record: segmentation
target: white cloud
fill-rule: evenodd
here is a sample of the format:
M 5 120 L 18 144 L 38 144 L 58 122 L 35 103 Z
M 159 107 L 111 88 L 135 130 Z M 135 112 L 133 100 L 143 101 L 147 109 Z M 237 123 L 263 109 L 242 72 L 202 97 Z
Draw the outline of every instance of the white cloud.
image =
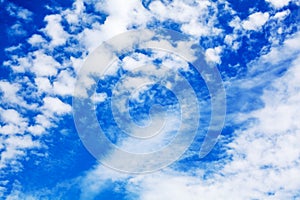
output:
M 39 143 L 34 141 L 33 140 L 31 136 L 30 135 L 26 135 L 24 136 L 19 136 L 9 137 L 6 141 L 7 145 L 11 146 L 17 149 L 22 149 L 32 147 L 34 146 L 37 147 L 39 146 Z
M 75 74 L 78 74 L 79 71 L 82 66 L 83 66 L 84 60 L 83 58 L 78 58 L 70 57 L 70 59 L 71 65 L 73 69 L 75 72 Z
M 155 16 L 161 21 L 164 21 L 168 19 L 171 19 L 177 22 L 186 23 L 187 23 L 193 20 L 191 19 L 197 19 L 201 17 L 199 16 L 206 16 L 208 7 L 212 5 L 212 3 L 208 1 L 205 0 L 198 3 L 190 4 L 188 2 L 178 1 L 172 1 L 172 2 L 168 4 L 164 4 L 160 1 L 154 1 L 150 3 L 149 8 L 154 15 Z
M 283 8 L 283 7 L 288 5 L 291 1 L 292 0 L 266 0 L 266 2 L 268 2 L 277 9 Z
M 53 116 L 53 114 L 62 115 L 66 114 L 70 112 L 71 112 L 71 107 L 70 105 L 63 102 L 58 98 L 54 97 L 46 97 L 43 99 L 44 105 L 43 104 L 42 109 L 47 116 Z
M 300 33 L 298 32 L 294 34 L 294 37 L 288 38 L 288 39 L 284 41 L 284 49 L 281 48 L 277 45 L 272 46 L 269 53 L 265 55 L 262 56 L 263 63 L 264 62 L 273 65 L 279 64 L 280 62 L 285 61 L 289 58 L 293 58 L 300 50 L 299 51 L 300 37 Z
M 276 19 L 283 20 L 284 19 L 291 13 L 290 10 L 285 10 L 283 11 L 277 12 L 274 16 L 273 18 Z
M 64 45 L 69 36 L 69 34 L 64 30 L 62 25 L 61 24 L 62 17 L 58 14 L 54 14 L 52 15 L 48 15 L 44 18 L 47 23 L 46 27 L 42 30 L 51 38 L 50 46 L 55 46 Z
M 241 19 L 237 16 L 236 16 L 229 22 L 229 26 L 233 28 L 240 29 L 241 27 Z
M 17 18 L 22 19 L 26 21 L 31 21 L 32 19 L 32 17 L 33 13 L 27 9 L 23 8 L 18 6 L 13 3 L 9 3 L 6 8 L 10 16 L 16 17 Z
M 26 113 L 27 109 L 32 110 L 36 109 L 35 104 L 28 105 L 20 94 L 24 91 L 20 84 L 16 83 L 11 83 L 4 81 L 0 81 L 0 90 L 2 94 L 1 100 L 3 107 L 9 105 L 10 109 L 5 109 L 0 107 L 0 119 L 1 123 L 0 128 L 0 138 L 2 149 L 1 155 L 0 166 L 1 170 L 9 166 L 11 167 L 10 171 L 19 171 L 22 166 L 18 160 L 22 157 L 26 155 L 26 149 L 30 149 L 35 147 L 39 147 L 39 143 L 32 140 L 31 136 L 25 133 L 32 130 L 28 127 L 29 119 L 26 118 L 24 112 Z M 24 82 L 28 81 L 24 76 Z
M 32 134 L 36 136 L 42 135 L 42 133 L 44 133 L 46 131 L 44 127 L 40 125 L 35 125 L 33 126 L 29 126 L 27 130 Z
M 38 148 L 40 147 L 40 143 L 36 141 L 34 141 L 30 135 L 16 136 L 15 134 L 14 136 L 10 136 L 4 139 L 3 140 L 5 148 L 1 153 L 0 160 L 0 169 L 2 170 L 7 167 L 10 166 L 14 168 L 14 170 L 19 171 L 21 168 L 20 164 L 17 160 L 26 155 L 26 150 L 29 149 L 34 148 Z
M 113 0 L 109 1 L 100 1 L 95 5 L 97 10 L 108 14 L 108 16 L 103 24 L 99 24 L 98 22 L 94 22 L 91 29 L 87 27 L 79 36 L 81 39 L 81 41 L 88 50 L 89 52 L 93 50 L 98 46 L 104 41 L 111 38 L 116 35 L 124 32 L 128 30 L 130 26 L 135 25 L 139 27 L 145 27 L 146 23 L 145 22 L 149 21 L 151 16 L 149 12 L 143 7 L 140 1 L 134 0 L 127 1 L 125 2 L 117 0 Z
M 28 127 L 28 119 L 23 117 L 19 112 L 13 109 L 4 109 L 0 108 L 0 121 L 5 125 L 0 125 L 0 134 L 1 148 L 2 150 L 0 158 L 0 170 L 9 166 L 13 168 L 12 169 L 17 171 L 21 169 L 21 164 L 18 159 L 26 155 L 26 149 L 29 149 L 40 146 L 39 142 L 33 140 L 31 136 L 25 133 L 28 131 L 34 133 L 36 136 L 40 130 L 36 129 L 32 129 L 32 127 Z M 37 128 L 39 127 L 34 127 Z
M 134 53 L 133 55 L 125 57 L 122 61 L 122 68 L 124 68 L 126 70 L 133 70 L 144 65 L 149 64 L 149 58 L 145 55 L 141 53 Z
M 240 48 L 240 43 L 236 41 L 238 37 L 238 35 L 236 34 L 232 34 L 230 35 L 226 35 L 224 39 L 224 42 L 229 46 L 233 49 L 231 50 L 238 50 L 239 46 Z
M 91 98 L 94 104 L 100 103 L 105 101 L 107 97 L 107 94 L 105 93 L 95 93 L 95 94 L 91 96 Z
M 6 52 L 12 52 L 18 50 L 20 50 L 21 46 L 21 44 L 17 44 L 19 45 L 13 46 L 6 48 L 5 49 Z
M 300 169 L 299 165 L 300 159 L 300 148 L 297 143 L 300 139 L 300 126 L 297 119 L 300 119 L 300 94 L 300 81 L 297 75 L 300 71 L 300 46 L 298 45 L 288 57 L 280 57 L 284 61 L 292 58 L 293 62 L 289 67 L 287 63 L 283 64 L 290 69 L 281 77 L 276 79 L 272 76 L 268 79 L 272 83 L 266 87 L 261 98 L 263 102 L 264 107 L 244 115 L 244 119 L 239 119 L 239 122 L 249 119 L 255 119 L 255 122 L 242 126 L 241 130 L 236 130 L 234 139 L 228 145 L 227 153 L 232 156 L 230 160 L 220 160 L 219 163 L 211 163 L 207 167 L 214 172 L 208 178 L 203 179 L 203 171 L 198 171 L 191 174 L 187 172 L 172 171 L 167 169 L 163 172 L 146 175 L 138 176 L 129 180 L 127 189 L 138 195 L 140 200 L 161 199 L 174 199 L 178 200 L 189 199 L 198 199 L 202 197 L 206 199 L 292 199 L 299 195 L 300 184 L 299 180 Z M 268 63 L 272 62 L 272 56 L 267 55 L 251 65 L 263 67 L 268 57 Z M 277 51 L 292 51 L 288 40 L 283 47 L 276 47 Z M 263 82 L 253 80 L 251 88 L 261 84 Z M 290 40 L 295 44 L 299 34 L 295 34 Z M 225 165 L 221 169 L 217 169 L 217 165 Z M 259 77 L 265 79 L 263 72 Z M 277 66 L 272 64 L 271 68 Z M 250 79 L 254 78 L 250 74 Z M 240 114 L 235 116 L 239 118 Z
M 201 177 L 195 177 L 189 176 L 175 172 L 172 172 L 167 170 L 165 171 L 150 175 L 144 175 L 133 178 L 129 180 L 128 190 L 137 190 L 141 189 L 144 191 L 139 195 L 139 199 L 144 200 L 149 200 L 153 199 L 160 200 L 166 199 L 183 200 L 185 199 L 196 200 L 204 198 L 207 199 L 212 199 L 212 194 L 207 186 L 206 191 L 201 183 Z M 215 199 L 220 199 L 220 195 L 217 193 L 214 194 Z
M 218 14 L 217 6 L 215 3 L 208 1 L 204 0 L 200 2 L 178 1 L 173 1 L 169 3 L 165 4 L 160 1 L 152 1 L 149 6 L 149 8 L 155 19 L 157 19 L 160 21 L 171 20 L 175 22 L 180 24 L 180 28 L 183 32 L 196 37 L 202 36 L 213 35 L 217 35 L 222 33 L 222 30 L 214 26 L 217 21 L 217 12 Z M 227 7 L 223 9 L 229 9 Z M 210 12 L 212 10 L 215 12 Z
M 32 35 L 28 40 L 28 43 L 32 45 L 33 46 L 35 46 L 39 44 L 45 43 L 46 41 L 42 36 L 38 34 L 36 34 Z
M 0 108 L 1 116 L 2 121 L 6 123 L 12 123 L 16 125 L 21 125 L 19 124 L 23 123 L 27 121 L 22 117 L 21 116 L 16 110 L 12 109 L 4 110 Z
M 105 190 L 105 188 L 110 181 L 114 182 L 124 180 L 128 177 L 128 175 L 123 173 L 117 172 L 109 168 L 105 167 L 101 165 L 97 165 L 97 166 L 93 168 L 84 176 L 80 177 L 80 190 L 81 188 L 80 200 L 91 200 L 95 198 L 102 190 Z
M 12 103 L 16 103 L 18 104 L 22 102 L 22 99 L 19 97 L 18 97 L 16 93 L 20 90 L 20 85 L 15 83 L 12 83 L 12 84 L 6 81 L 0 81 L 0 91 L 4 92 L 3 93 L 3 97 L 0 99 L 4 102 L 8 103 L 8 102 Z
M 1 101 L 3 105 L 17 105 L 23 107 L 27 109 L 34 109 L 36 108 L 36 104 L 30 104 L 26 103 L 23 97 L 18 94 L 21 90 L 22 89 L 20 84 L 16 83 L 12 83 L 5 81 L 0 81 L 0 93 Z
M 74 91 L 75 79 L 71 74 L 70 71 L 66 70 L 62 70 L 58 75 L 56 79 L 53 83 L 53 90 L 54 94 L 65 96 L 63 95 L 72 95 Z
M 49 128 L 53 125 L 52 124 L 50 120 L 49 117 L 40 114 L 36 116 L 35 119 L 36 124 L 40 125 L 45 128 Z
M 296 44 L 299 34 L 293 34 L 295 35 L 285 42 L 283 47 L 274 47 L 270 53 L 262 57 L 257 61 L 251 64 L 255 66 L 252 70 L 258 70 L 267 63 L 273 63 L 273 51 L 290 52 L 285 56 L 279 58 L 270 68 L 279 67 L 275 64 L 291 59 L 294 60 L 289 67 L 287 63 L 283 64 L 290 69 L 282 77 L 275 79 L 271 73 L 268 79 L 272 83 L 266 87 L 261 98 L 263 102 L 264 107 L 247 114 L 239 122 L 254 118 L 256 122 L 242 126 L 240 130 L 236 130 L 234 140 L 227 145 L 227 153 L 232 156 L 230 160 L 221 160 L 216 163 L 212 163 L 207 166 L 212 171 L 211 175 L 204 179 L 203 176 L 205 172 L 201 170 L 192 173 L 166 169 L 160 172 L 130 177 L 120 177 L 109 174 L 117 179 L 126 182 L 126 191 L 138 196 L 140 200 L 163 199 L 174 199 L 178 200 L 189 199 L 198 199 L 204 197 L 207 199 L 291 199 L 295 198 L 299 191 L 300 185 L 299 179 L 300 169 L 299 165 L 300 159 L 300 148 L 297 142 L 300 140 L 300 127 L 297 121 L 300 117 L 299 103 L 300 101 L 300 81 L 297 75 L 300 71 L 300 62 L 299 45 L 293 46 L 290 44 Z M 85 188 L 93 188 L 82 191 L 82 197 L 88 197 L 89 193 L 93 197 L 101 191 L 101 187 L 110 178 L 104 177 L 107 172 L 96 175 L 93 171 L 88 173 L 84 180 Z M 265 79 L 264 72 L 251 82 L 251 89 L 267 80 L 257 81 L 257 78 Z M 249 79 L 252 80 L 252 76 L 253 72 L 249 72 Z M 239 118 L 240 114 L 235 116 Z M 219 168 L 220 165 L 225 167 Z
M 299 81 L 296 75 L 299 71 L 300 67 L 299 62 L 299 53 L 298 58 L 284 76 L 274 81 L 270 89 L 266 89 L 262 98 L 265 104 L 264 108 L 255 111 L 248 117 L 256 118 L 257 122 L 243 131 L 237 132 L 237 138 L 229 145 L 232 149 L 233 161 L 224 167 L 224 172 L 231 174 L 237 173 L 233 180 L 241 182 L 242 177 L 249 185 L 245 189 L 249 192 L 259 188 L 266 193 L 268 191 L 274 192 L 274 198 L 279 199 L 290 199 L 297 194 L 300 183 L 296 177 L 300 172 L 299 167 L 300 149 L 294 142 L 299 140 L 300 127 L 297 122 L 299 115 Z M 264 198 L 263 194 L 259 194 L 259 198 Z
M 0 133 L 6 135 L 15 134 L 19 132 L 19 127 L 13 124 L 6 124 L 8 125 L 0 126 Z
M 33 66 L 29 69 L 38 76 L 55 76 L 57 73 L 57 69 L 60 68 L 61 64 L 56 61 L 52 56 L 48 55 L 47 55 L 41 51 L 37 51 L 33 53 L 34 57 L 35 57 L 32 62 L 33 62 Z
M 269 13 L 267 12 L 263 13 L 261 12 L 257 12 L 252 14 L 248 17 L 248 19 L 242 22 L 242 25 L 245 30 L 258 30 L 268 21 L 269 17 Z
M 3 62 L 4 65 L 11 68 L 13 71 L 14 72 L 19 73 L 23 73 L 25 72 L 25 68 L 29 66 L 30 66 L 30 60 L 26 57 L 19 57 L 15 55 L 12 58 L 12 60 L 8 60 Z M 16 63 L 17 61 L 17 65 Z
M 222 49 L 222 47 L 218 46 L 219 47 L 211 48 L 207 49 L 205 52 L 205 58 L 207 62 L 209 62 L 220 63 L 221 61 L 220 56 Z
M 51 92 L 52 88 L 52 86 L 49 79 L 46 77 L 37 77 L 36 79 L 35 77 L 35 82 L 37 87 L 39 91 L 44 92 Z
M 99 24 L 97 23 L 96 23 L 92 25 L 92 29 L 90 29 L 86 28 L 83 32 L 81 32 L 79 37 L 82 38 L 82 41 L 85 46 L 89 51 L 90 52 L 100 45 L 101 43 L 102 42 L 109 38 L 109 36 L 102 35 L 102 32 Z
M 73 3 L 73 8 L 75 9 L 71 10 L 67 9 L 64 14 L 65 14 L 66 18 L 66 19 L 70 25 L 71 24 L 78 25 L 79 21 L 79 18 L 83 15 L 85 8 L 84 4 L 82 0 L 78 0 Z
M 13 37 L 14 36 L 24 36 L 28 33 L 27 32 L 23 27 L 24 26 L 20 23 L 18 22 L 16 23 L 10 27 L 9 31 L 8 29 L 8 34 Z
M 41 93 L 45 93 L 50 94 L 64 96 L 68 95 L 72 95 L 74 91 L 75 78 L 72 75 L 70 71 L 66 70 L 62 70 L 58 75 L 55 80 L 52 81 L 52 84 L 49 79 L 50 78 L 44 77 L 38 77 L 34 79 L 35 81 L 35 83 L 38 89 Z
M 236 133 L 240 134 L 230 144 L 231 149 L 227 152 L 236 156 L 223 170 L 215 173 L 214 177 L 206 181 L 202 181 L 202 172 L 195 172 L 196 176 L 176 171 L 165 171 L 157 174 L 141 176 L 130 180 L 127 186 L 131 192 L 135 192 L 143 199 L 198 199 L 203 197 L 207 199 L 268 198 L 264 192 L 271 191 L 277 192 L 275 197 L 281 199 L 289 198 L 299 186 L 298 180 L 293 180 L 299 173 L 298 166 L 293 166 L 293 161 L 299 157 L 299 149 L 296 143 L 300 139 L 297 133 L 292 131 L 298 130 L 298 125 L 293 121 L 298 118 L 299 111 L 293 107 L 298 107 L 299 97 L 295 94 L 300 92 L 294 87 L 299 84 L 293 74 L 300 74 L 296 66 L 288 75 L 273 85 L 277 90 L 266 90 L 263 99 L 266 104 L 265 108 L 250 114 L 259 121 L 254 127 L 248 127 L 244 130 Z M 221 34 L 221 30 L 213 27 L 217 16 L 211 16 L 210 9 L 216 10 L 215 4 L 208 1 L 194 2 L 188 2 L 175 1 L 168 4 L 163 4 L 159 1 L 154 1 L 150 4 L 149 11 L 145 10 L 139 1 L 127 1 L 121 2 L 113 0 L 105 2 L 99 1 L 95 4 L 99 11 L 104 10 L 109 15 L 104 24 L 93 21 L 88 24 L 92 27 L 86 28 L 76 36 L 89 51 L 98 46 L 101 42 L 130 28 L 133 24 L 143 27 L 154 18 L 163 21 L 170 19 L 181 24 L 181 30 L 194 36 L 213 35 Z M 55 15 L 50 15 L 45 18 L 47 25 L 43 30 L 45 34 L 51 38 L 50 46 L 42 46 L 48 51 L 39 51 L 19 59 L 20 66 L 11 66 L 14 72 L 23 72 L 29 70 L 36 74 L 35 82 L 40 92 L 44 92 L 48 95 L 67 95 L 71 94 L 74 81 L 70 71 L 64 70 L 59 73 L 59 69 L 63 63 L 58 63 L 51 54 L 53 47 L 65 44 L 71 33 L 66 32 L 61 23 L 62 17 L 66 18 L 68 22 L 75 25 L 83 20 L 89 21 L 84 17 L 84 5 L 81 0 L 77 0 L 74 4 L 74 10 Z M 71 106 L 65 103 L 60 98 L 47 96 L 43 100 L 43 106 L 37 110 L 43 112 L 34 118 L 35 124 L 28 127 L 27 131 L 37 136 L 54 125 L 53 120 L 54 115 L 63 115 L 71 112 Z M 126 180 L 128 176 L 113 172 L 99 165 L 95 170 L 89 172 L 82 183 L 82 199 L 95 197 L 105 186 L 107 180 L 120 181 Z M 0 168 L 8 163 L 16 164 L 12 159 L 27 155 L 24 149 L 40 146 L 31 136 L 9 137 L 5 142 L 0 138 L 2 146 L 7 146 L 5 151 L 1 152 L 1 161 Z M 227 44 L 236 49 L 238 48 L 236 30 L 242 27 L 246 30 L 259 30 L 268 20 L 270 14 L 258 12 L 251 15 L 243 23 L 238 17 L 229 24 L 236 29 L 234 34 L 225 38 Z M 264 61 L 272 64 L 280 62 L 282 57 L 287 57 L 295 54 L 299 39 L 293 38 L 284 43 L 289 49 L 279 49 L 272 46 L 271 53 L 263 57 Z M 0 80 L 0 89 L 3 93 L 2 102 L 7 103 L 25 105 L 23 98 L 16 95 L 21 87 L 18 83 L 11 83 Z M 26 120 L 12 112 L 4 115 L 4 119 L 10 124 L 0 127 L 0 131 L 5 134 L 12 134 L 17 132 L 18 128 L 10 119 Z M 222 47 L 217 47 L 206 50 L 206 56 L 209 61 L 220 63 Z M 27 41 L 32 45 L 37 46 L 46 42 L 42 36 L 34 35 Z M 70 58 L 76 73 L 81 66 L 84 58 Z M 269 1 L 278 8 L 287 4 L 287 0 L 281 2 Z M 271 170 L 263 171 L 260 167 L 267 163 L 271 163 Z M 287 14 L 283 12 L 277 13 L 274 18 L 283 19 Z M 104 100 L 105 94 L 94 97 L 96 101 Z M 276 101 L 272 98 L 279 94 L 280 97 Z M 288 88 L 289 93 L 285 93 L 284 86 Z M 50 83 L 49 76 L 53 76 Z M 136 188 L 131 187 L 131 182 Z M 274 136 L 274 142 L 270 136 Z
M 184 32 L 194 36 L 199 36 L 197 37 L 207 35 L 210 33 L 209 28 L 210 27 L 201 24 L 197 21 L 195 20 L 191 20 L 191 21 L 182 25 L 181 30 L 185 31 Z
M 174 139 L 175 136 L 181 125 L 181 121 L 177 113 L 173 111 L 173 113 L 169 112 L 166 117 L 162 114 L 152 114 L 151 119 L 151 123 L 149 126 L 142 129 L 142 136 L 151 136 L 145 140 L 142 140 L 131 137 L 121 138 L 119 139 L 118 146 L 125 151 L 129 152 L 138 153 L 145 153 L 157 151 L 161 149 Z M 141 129 L 134 129 L 132 128 L 129 134 L 137 136 L 141 136 Z M 119 160 L 121 163 L 124 158 L 118 158 L 117 154 L 112 153 L 111 158 Z
M 178 200 L 191 199 L 198 199 L 202 197 L 207 199 L 292 199 L 297 195 L 300 184 L 297 177 L 300 173 L 298 162 L 300 155 L 300 149 L 297 144 L 300 128 L 296 121 L 291 119 L 299 119 L 299 111 L 293 109 L 299 106 L 299 89 L 291 93 L 286 94 L 285 87 L 281 84 L 288 82 L 292 88 L 297 88 L 295 81 L 299 82 L 295 75 L 294 69 L 285 77 L 275 82 L 283 93 L 280 97 L 285 97 L 274 103 L 274 97 L 278 96 L 278 91 L 275 90 L 265 94 L 269 99 L 265 102 L 267 107 L 255 112 L 254 116 L 260 121 L 252 126 L 238 133 L 237 137 L 233 142 L 228 145 L 232 148 L 227 152 L 233 155 L 232 161 L 229 161 L 222 170 L 214 172 L 214 175 L 203 181 L 203 172 L 194 172 L 193 175 L 187 173 L 175 171 L 167 171 L 146 175 L 138 176 L 129 180 L 127 189 L 138 195 L 140 200 L 163 199 L 174 199 Z M 277 112 L 276 109 L 281 104 L 287 105 L 286 112 Z M 293 123 L 291 126 L 282 124 L 282 119 L 286 119 L 289 123 Z M 290 111 L 294 113 L 294 117 L 290 118 Z M 270 113 L 279 118 L 269 117 Z M 288 99 L 294 100 L 292 105 L 290 101 L 285 102 Z M 274 104 L 271 109 L 267 108 L 270 104 Z M 271 123 L 264 120 L 271 120 Z M 212 171 L 215 166 L 211 166 Z M 273 127 L 276 123 L 278 126 Z M 261 114 L 258 117 L 257 113 Z

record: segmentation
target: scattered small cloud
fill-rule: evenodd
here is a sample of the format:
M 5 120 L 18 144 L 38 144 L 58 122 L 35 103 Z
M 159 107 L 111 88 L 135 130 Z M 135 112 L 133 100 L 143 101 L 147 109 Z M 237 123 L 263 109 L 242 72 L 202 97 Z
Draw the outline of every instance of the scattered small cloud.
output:
M 34 12 L 29 11 L 29 10 L 16 5 L 17 4 L 12 3 L 8 3 L 6 7 L 6 9 L 10 16 L 15 17 L 18 19 L 21 19 L 27 22 L 32 21 L 33 13 Z

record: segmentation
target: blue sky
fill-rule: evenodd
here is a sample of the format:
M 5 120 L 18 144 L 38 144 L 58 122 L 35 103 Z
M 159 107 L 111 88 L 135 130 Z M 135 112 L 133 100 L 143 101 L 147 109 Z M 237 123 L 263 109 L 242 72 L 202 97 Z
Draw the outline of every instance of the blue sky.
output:
M 299 29 L 300 5 L 296 0 L 269 0 L 247 1 L 217 0 L 159 1 L 118 0 L 102 1 L 86 0 L 64 1 L 10 1 L 0 0 L 0 100 L 0 198 L 5 199 L 102 199 L 116 200 L 205 199 L 300 199 L 300 127 L 299 122 L 300 114 L 300 33 Z M 141 29 L 158 30 L 162 27 L 176 31 L 197 44 L 203 52 L 203 59 L 208 63 L 208 67 L 215 67 L 220 73 L 226 93 L 226 113 L 224 125 L 217 143 L 205 158 L 199 158 L 199 151 L 206 133 L 212 113 L 210 92 L 205 85 L 206 78 L 200 76 L 194 68 L 181 58 L 165 52 L 137 50 L 119 57 L 118 62 L 111 65 L 105 76 L 100 76 L 92 99 L 95 104 L 97 118 L 107 137 L 112 143 L 129 152 L 138 153 L 151 152 L 169 144 L 185 116 L 190 117 L 183 123 L 187 134 L 191 134 L 192 122 L 199 114 L 199 125 L 193 142 L 177 161 L 162 169 L 152 173 L 132 174 L 117 171 L 105 166 L 90 153 L 80 139 L 73 117 L 72 97 L 82 93 L 74 93 L 75 85 L 87 58 L 101 43 L 130 30 Z M 143 125 L 149 123 L 149 112 L 155 125 L 168 120 L 159 137 L 141 141 L 124 136 L 123 131 L 130 131 L 133 135 L 141 133 L 139 129 L 124 120 L 123 99 L 127 90 L 134 92 L 128 105 L 130 117 L 136 124 Z M 171 90 L 177 87 L 175 81 L 181 80 L 179 74 L 188 81 L 196 96 L 196 101 L 187 90 L 183 89 L 183 108 L 180 113 L 180 98 Z M 110 151 L 106 161 L 129 166 L 129 161 Z M 164 86 L 141 87 L 145 82 L 162 78 Z M 182 46 L 178 44 L 174 50 L 179 49 L 188 56 L 193 46 Z M 164 105 L 164 110 L 150 111 L 153 104 Z M 134 67 L 146 66 L 137 74 Z M 169 68 L 160 71 L 160 63 Z M 144 130 L 145 134 L 152 131 L 151 127 Z M 181 73 L 173 75 L 174 70 Z

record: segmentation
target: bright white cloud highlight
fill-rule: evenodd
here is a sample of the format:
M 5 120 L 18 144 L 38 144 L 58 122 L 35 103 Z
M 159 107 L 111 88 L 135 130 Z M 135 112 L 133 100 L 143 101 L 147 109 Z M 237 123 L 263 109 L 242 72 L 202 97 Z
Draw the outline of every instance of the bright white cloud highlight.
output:
M 245 30 L 257 30 L 261 28 L 267 21 L 269 18 L 269 13 L 265 12 L 266 13 L 258 12 L 257 12 L 250 15 L 247 20 L 243 21 L 242 25 Z
M 51 38 L 51 42 L 50 45 L 55 46 L 57 46 L 65 44 L 68 37 L 68 33 L 64 30 L 62 25 L 61 24 L 61 19 L 62 21 L 61 15 L 57 14 L 53 14 L 55 15 L 49 15 L 45 17 L 45 20 L 47 23 L 46 27 L 42 30 Z
M 220 54 L 222 50 L 223 49 L 219 46 L 220 47 L 210 48 L 205 51 L 205 58 L 207 62 L 221 63 L 219 62 L 221 62 L 220 58 Z
M 33 53 L 34 57 L 33 64 L 32 68 L 29 69 L 38 76 L 53 76 L 57 74 L 57 69 L 62 65 L 56 61 L 53 57 L 45 54 L 41 51 L 37 51 Z
M 283 8 L 283 7 L 288 5 L 291 0 L 265 0 L 268 2 L 277 9 Z
M 53 97 L 45 97 L 43 100 L 44 104 L 42 108 L 44 111 L 46 115 L 48 115 L 53 116 L 51 115 L 55 114 L 61 115 L 69 113 L 71 110 L 71 106 L 67 104 L 62 102 L 59 98 Z
M 33 46 L 35 46 L 39 44 L 45 43 L 46 41 L 41 35 L 36 34 L 32 35 L 28 40 L 28 43 L 32 45 Z

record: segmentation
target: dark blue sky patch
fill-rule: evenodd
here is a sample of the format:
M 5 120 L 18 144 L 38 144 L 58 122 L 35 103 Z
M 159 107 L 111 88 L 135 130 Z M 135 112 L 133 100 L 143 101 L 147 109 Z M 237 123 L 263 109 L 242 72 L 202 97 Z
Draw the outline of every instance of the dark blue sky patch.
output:
M 10 80 L 10 76 L 12 73 L 12 69 L 10 67 L 6 66 L 0 65 L 0 80 L 6 80 L 6 81 Z
M 224 11 L 225 5 L 223 4 L 219 4 L 218 7 L 219 12 L 218 15 L 218 22 L 219 22 L 217 26 L 215 27 L 218 27 L 224 30 L 226 34 L 232 33 L 233 29 L 233 28 L 229 26 L 230 21 L 232 21 L 233 17 L 231 13 L 228 11 Z

